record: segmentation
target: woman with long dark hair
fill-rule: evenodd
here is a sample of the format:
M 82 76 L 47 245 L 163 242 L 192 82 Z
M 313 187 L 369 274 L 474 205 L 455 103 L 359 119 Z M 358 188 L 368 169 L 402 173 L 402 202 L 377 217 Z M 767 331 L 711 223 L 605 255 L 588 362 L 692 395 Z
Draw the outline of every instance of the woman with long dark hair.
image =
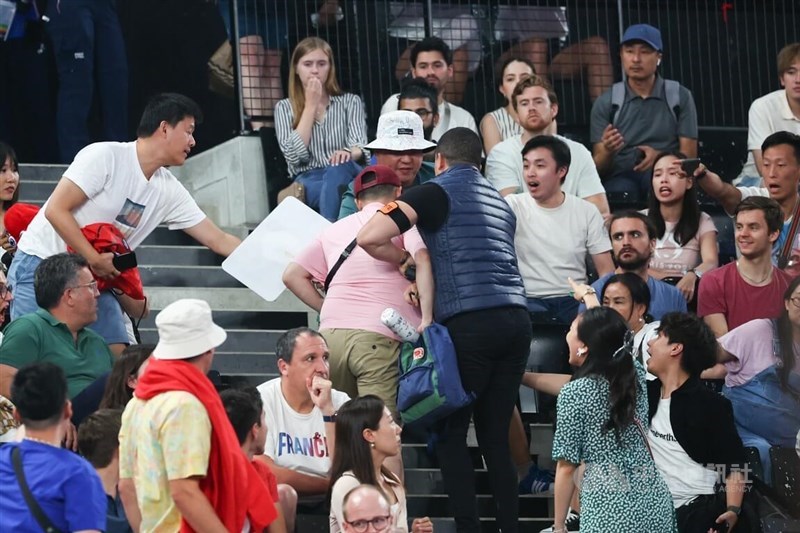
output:
M 400 479 L 383 464 L 386 459 L 401 453 L 400 435 L 402 430 L 395 422 L 382 400 L 375 395 L 365 395 L 346 402 L 338 411 L 336 421 L 336 439 L 330 475 L 331 484 L 330 495 L 330 532 L 337 533 L 343 529 L 343 498 L 349 491 L 361 484 L 373 485 L 380 490 L 390 504 L 394 529 L 408 532 L 405 490 Z M 412 529 L 413 533 L 430 533 L 433 528 L 428 517 L 413 520 Z
M 632 356 L 644 365 L 649 356 L 648 341 L 657 335 L 658 321 L 653 321 L 648 312 L 650 300 L 650 292 L 646 282 L 637 275 L 632 273 L 613 274 L 603 288 L 599 296 L 590 291 L 591 286 L 587 284 L 578 284 L 569 278 L 573 297 L 578 301 L 585 304 L 588 309 L 603 306 L 618 312 L 634 335 Z M 557 396 L 561 389 L 570 379 L 569 374 L 526 372 L 523 377 L 523 384 L 541 392 Z M 647 374 L 648 379 L 654 379 L 653 375 Z
M 581 511 L 581 531 L 610 533 L 617 532 L 646 531 L 677 532 L 671 496 L 666 484 L 658 472 L 649 451 L 644 429 L 648 416 L 643 367 L 632 358 L 633 337 L 621 315 L 609 307 L 590 308 L 575 319 L 566 338 L 569 349 L 569 363 L 577 369 L 571 381 L 562 388 L 558 398 L 556 431 L 553 444 L 553 457 L 557 462 L 555 482 L 555 516 L 554 533 L 565 533 L 565 521 L 575 486 L 576 471 L 582 462 L 586 465 L 580 489 Z
M 341 198 L 340 188 L 345 188 L 361 169 L 357 162 L 365 158 L 363 148 L 367 143 L 367 132 L 365 108 L 359 96 L 341 91 L 337 81 L 332 49 L 326 41 L 317 37 L 308 37 L 296 45 L 291 58 L 288 89 L 289 97 L 278 102 L 275 108 L 275 125 L 279 146 L 286 160 L 290 177 L 304 188 L 305 202 L 333 222 L 338 216 Z
M 521 134 L 523 130 L 519 123 L 518 116 L 511 100 L 514 89 L 520 80 L 535 75 L 534 65 L 527 59 L 519 56 L 508 56 L 497 69 L 495 76 L 498 85 L 497 90 L 504 98 L 504 105 L 486 114 L 481 121 L 480 127 L 485 153 L 488 154 L 495 145 L 515 135 Z
M 4 142 L 0 141 L 0 179 L 0 246 L 6 251 L 12 253 L 16 248 L 15 242 L 9 240 L 4 221 L 5 214 L 9 208 L 17 202 L 19 197 L 19 181 L 18 162 L 16 154 L 13 148 Z
M 140 344 L 127 346 L 112 368 L 107 380 L 104 394 L 99 407 L 115 409 L 119 408 L 124 409 L 127 404 L 132 397 L 139 379 L 144 372 L 149 358 L 155 348 L 155 344 Z
M 796 277 L 784 293 L 784 309 L 778 319 L 756 319 L 741 325 L 718 339 L 723 349 L 719 362 L 724 363 L 727 371 L 723 393 L 732 403 L 737 428 L 745 447 L 756 447 L 759 451 L 765 475 L 770 480 L 770 468 L 769 447 L 774 446 L 794 447 L 800 426 L 800 332 L 800 277 Z
M 654 278 L 675 283 L 688 302 L 694 298 L 696 285 L 702 274 L 718 266 L 717 230 L 710 216 L 699 209 L 694 177 L 685 175 L 680 162 L 687 157 L 679 152 L 662 152 L 654 160 L 647 214 L 657 229 L 656 248 L 650 261 L 649 274 Z

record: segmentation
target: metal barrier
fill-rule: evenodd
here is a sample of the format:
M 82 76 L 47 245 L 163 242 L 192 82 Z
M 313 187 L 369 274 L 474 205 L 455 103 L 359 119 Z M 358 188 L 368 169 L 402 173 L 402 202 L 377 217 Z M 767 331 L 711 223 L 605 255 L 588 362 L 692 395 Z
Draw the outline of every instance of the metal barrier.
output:
M 297 41 L 314 34 L 331 43 L 340 84 L 344 90 L 360 94 L 366 103 L 370 128 L 374 128 L 383 100 L 399 90 L 400 80 L 408 71 L 408 50 L 414 42 L 430 34 L 442 37 L 454 51 L 454 73 L 445 97 L 471 111 L 477 120 L 502 104 L 494 68 L 507 54 L 520 54 L 532 60 L 538 72 L 552 77 L 560 100 L 559 124 L 567 128 L 587 128 L 592 101 L 621 76 L 617 46 L 623 28 L 633 23 L 646 22 L 661 28 L 664 41 L 663 77 L 676 79 L 692 90 L 697 103 L 699 126 L 718 128 L 746 128 L 749 105 L 756 98 L 778 88 L 776 57 L 782 45 L 800 40 L 800 2 L 790 0 L 593 0 L 220 0 L 222 10 L 231 17 L 231 33 L 241 37 L 235 43 L 240 71 L 239 94 L 242 129 L 247 129 L 246 119 L 257 125 L 269 121 L 274 103 L 285 96 L 289 57 Z

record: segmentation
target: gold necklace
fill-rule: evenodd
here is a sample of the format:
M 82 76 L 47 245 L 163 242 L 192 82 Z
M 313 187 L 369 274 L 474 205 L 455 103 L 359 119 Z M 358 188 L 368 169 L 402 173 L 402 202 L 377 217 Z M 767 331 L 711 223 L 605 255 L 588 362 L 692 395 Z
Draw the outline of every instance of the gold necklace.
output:
M 740 275 L 750 282 L 755 285 L 759 285 L 763 283 L 769 279 L 773 271 L 773 267 L 770 263 L 770 270 L 764 278 L 759 281 L 752 278 L 743 272 L 741 268 L 738 259 L 735 264 Z

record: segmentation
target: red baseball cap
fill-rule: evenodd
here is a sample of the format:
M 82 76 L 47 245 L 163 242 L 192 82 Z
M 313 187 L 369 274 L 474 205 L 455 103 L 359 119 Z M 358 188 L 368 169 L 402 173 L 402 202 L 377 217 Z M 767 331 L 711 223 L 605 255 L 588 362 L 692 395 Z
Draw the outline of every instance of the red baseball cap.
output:
M 354 181 L 354 193 L 357 197 L 363 191 L 374 186 L 381 185 L 392 185 L 398 187 L 402 186 L 400 180 L 396 173 L 387 166 L 379 165 L 365 167 L 356 177 Z
M 7 233 L 19 241 L 21 235 L 27 228 L 30 223 L 40 209 L 38 206 L 24 203 L 16 203 L 7 210 L 4 217 L 4 223 Z

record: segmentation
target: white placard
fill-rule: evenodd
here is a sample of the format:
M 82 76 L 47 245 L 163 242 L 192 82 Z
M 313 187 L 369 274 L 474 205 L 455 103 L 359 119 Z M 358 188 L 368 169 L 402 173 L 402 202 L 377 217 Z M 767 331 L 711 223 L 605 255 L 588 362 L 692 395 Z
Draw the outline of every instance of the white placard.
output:
M 222 264 L 221 268 L 267 301 L 275 301 L 285 288 L 281 278 L 285 269 L 294 257 L 313 241 L 320 232 L 332 223 L 330 222 L 294 197 L 288 197 L 275 208 Z

